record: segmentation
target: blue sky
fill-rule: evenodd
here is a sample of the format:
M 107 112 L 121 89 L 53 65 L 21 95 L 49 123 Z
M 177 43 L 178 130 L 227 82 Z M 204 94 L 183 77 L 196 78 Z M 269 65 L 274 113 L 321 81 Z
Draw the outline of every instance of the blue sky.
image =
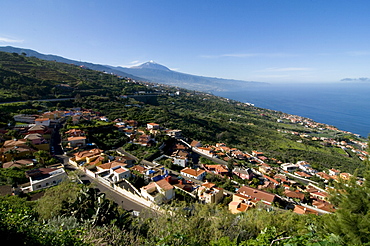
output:
M 65 0 L 61 1 L 45 0 L 2 0 L 0 11 L 0 46 L 12 46 L 33 49 L 41 53 L 59 55 L 67 58 L 89 62 L 119 66 L 130 66 L 152 60 L 178 71 L 191 74 L 225 78 L 269 82 L 336 82 L 343 78 L 370 77 L 370 1 L 312 0 L 255 0 L 211 1 L 151 0 L 109 1 Z

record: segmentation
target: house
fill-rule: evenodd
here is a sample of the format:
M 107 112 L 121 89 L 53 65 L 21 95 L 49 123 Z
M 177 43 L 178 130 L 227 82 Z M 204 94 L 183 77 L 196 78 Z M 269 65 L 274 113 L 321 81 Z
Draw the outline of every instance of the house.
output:
M 245 154 L 241 151 L 233 151 L 232 154 L 232 156 L 236 158 L 237 159 L 241 160 L 246 159 Z
M 24 139 L 28 140 L 33 145 L 38 145 L 47 143 L 47 142 L 43 137 L 41 134 L 37 133 L 32 133 L 34 134 L 29 134 L 24 137 Z
M 25 139 L 16 139 L 12 140 L 6 140 L 0 150 L 0 156 L 1 161 L 5 162 L 9 162 L 10 161 L 14 158 L 27 157 L 25 156 L 33 155 L 33 153 L 37 151 L 27 145 L 27 140 Z
M 336 209 L 335 209 L 333 205 L 328 202 L 324 201 L 320 201 L 314 200 L 312 204 L 313 206 L 313 207 L 329 212 L 335 212 Z
M 35 119 L 35 125 L 37 126 L 42 125 L 47 127 L 50 126 L 50 119 L 48 118 L 37 118 L 39 119 Z
M 198 192 L 197 192 L 199 200 L 205 203 L 214 203 L 216 204 L 220 202 L 223 198 L 224 197 L 223 192 L 223 188 L 219 188 L 215 186 L 215 184 L 207 182 L 198 187 Z
M 340 174 L 340 171 L 333 168 L 332 169 L 328 169 L 330 170 L 328 171 L 330 176 L 336 176 Z
M 258 201 L 260 201 L 255 198 L 254 198 L 242 195 L 237 193 L 238 194 L 233 194 L 232 201 L 229 203 L 228 208 L 229 206 L 229 211 L 234 214 L 247 211 L 249 209 L 255 207 Z
M 136 165 L 130 168 L 130 169 L 134 171 L 139 172 L 141 174 L 145 174 L 147 169 L 144 167 L 140 165 Z
M 197 149 L 204 154 L 209 156 L 213 156 L 214 152 L 213 148 L 209 147 L 198 147 Z
M 298 214 L 312 214 L 319 215 L 319 212 L 316 211 L 310 208 L 305 207 L 300 205 L 295 205 L 293 212 L 297 213 Z
M 151 168 L 146 170 L 145 176 L 153 181 L 158 181 L 168 176 L 168 170 L 163 167 L 153 167 Z
M 324 200 L 322 201 L 328 200 L 329 195 L 327 194 L 329 193 L 323 192 L 318 191 L 316 192 L 310 192 L 310 196 L 315 199 Z
M 267 181 L 268 179 L 268 182 L 272 184 L 273 188 L 276 188 L 279 184 L 279 182 L 273 178 L 270 177 L 266 175 L 263 175 L 263 176 Z
M 154 139 L 149 135 L 143 134 L 141 135 L 140 135 L 137 141 L 140 145 L 145 146 L 149 145 L 149 144 L 152 140 L 154 143 Z
M 193 140 L 190 145 L 191 147 L 196 148 L 201 147 L 202 146 L 200 142 Z
M 167 133 L 167 135 L 176 139 L 181 139 L 182 137 L 182 130 L 168 130 Z
M 159 124 L 155 123 L 147 123 L 147 129 L 150 130 L 158 130 L 160 126 Z
M 261 163 L 263 164 L 259 165 L 259 172 L 266 174 L 270 172 L 272 170 L 271 166 L 265 163 Z
M 134 164 L 135 160 L 136 159 L 126 156 L 118 156 L 120 157 L 116 157 L 115 160 L 116 161 L 124 163 L 126 163 L 128 167 L 132 166 Z
M 101 171 L 104 170 L 108 170 L 114 168 L 118 166 L 120 166 L 124 167 L 128 165 L 125 162 L 121 161 L 110 161 L 112 162 L 105 163 L 97 166 L 97 170 Z
M 299 167 L 297 164 L 287 163 L 283 164 L 282 163 L 281 168 L 284 170 L 290 172 L 292 172 L 298 169 Z
M 313 176 L 309 174 L 308 174 L 305 172 L 296 171 L 295 173 L 294 171 L 294 174 L 303 178 L 310 178 Z
M 344 180 L 351 180 L 349 179 L 353 176 L 351 174 L 347 173 L 340 173 L 339 177 Z
M 185 177 L 191 178 L 199 180 L 203 180 L 206 175 L 206 172 L 203 170 L 197 169 L 197 170 L 190 168 L 186 167 L 186 168 L 181 170 L 180 174 Z
M 71 137 L 74 136 L 74 137 L 85 136 L 85 132 L 79 129 L 72 129 L 67 131 L 66 130 L 65 134 Z
M 211 172 L 219 175 L 227 175 L 229 172 L 227 167 L 223 165 L 205 165 L 207 164 L 203 165 L 204 167 L 207 172 Z
M 84 136 L 70 136 L 72 137 L 68 137 L 67 142 L 68 140 L 68 145 L 73 148 L 75 147 L 79 147 L 87 145 L 86 144 L 86 137 Z
M 164 179 L 154 182 L 152 182 L 146 186 L 140 188 L 141 193 L 144 198 L 158 204 L 166 203 L 167 202 L 175 197 L 175 194 L 174 187 Z
M 173 162 L 173 164 L 178 165 L 182 167 L 186 167 L 187 163 L 188 163 L 188 159 L 186 157 L 180 156 L 178 157 L 174 157 Z
M 110 179 L 114 182 L 112 183 L 116 183 L 124 179 L 130 178 L 131 174 L 130 170 L 125 168 L 121 166 L 115 166 L 110 169 Z
M 252 152 L 252 156 L 257 157 L 259 156 L 263 156 L 264 153 L 263 152 L 253 151 Z
M 298 200 L 302 201 L 306 198 L 305 197 L 304 193 L 300 192 L 293 191 L 289 190 L 284 190 L 284 192 L 285 196 L 293 199 L 300 199 Z
M 242 186 L 238 191 L 238 193 L 247 197 L 254 198 L 266 204 L 270 205 L 278 200 L 277 196 L 274 194 L 264 191 L 260 190 L 250 187 L 246 186 Z
M 323 172 L 320 172 L 316 173 L 316 176 L 318 176 L 322 179 L 326 179 L 324 180 L 328 181 L 330 180 L 333 179 L 333 177 Z
M 35 120 L 37 116 L 36 115 L 32 115 L 18 114 L 20 115 L 16 115 L 12 118 L 14 118 L 14 121 L 18 122 L 22 122 L 32 124 L 36 123 L 35 122 Z
M 43 125 L 35 125 L 31 127 L 28 130 L 28 134 L 32 134 L 37 133 L 44 135 L 50 133 L 50 131 L 48 127 Z
M 58 184 L 68 177 L 66 173 L 63 168 L 38 168 L 40 169 L 29 170 L 31 171 L 26 171 L 26 177 L 29 178 L 30 182 L 30 187 L 24 188 L 29 190 L 32 191 L 50 187 Z
M 87 164 L 88 164 L 93 161 L 97 158 L 103 154 L 103 150 L 101 150 L 96 148 L 94 149 L 88 150 L 75 153 L 73 157 L 69 159 L 69 163 L 76 166 L 83 162 Z
M 234 174 L 244 180 L 246 179 L 249 180 L 253 179 L 255 176 L 255 175 L 251 169 L 250 168 L 244 169 L 245 168 L 240 168 L 236 167 L 238 168 L 234 168 L 233 173 Z
M 26 167 L 30 167 L 34 166 L 34 161 L 31 159 L 20 159 L 22 160 L 17 160 L 4 163 L 3 164 L 3 168 L 11 168 L 15 167 L 19 168 Z

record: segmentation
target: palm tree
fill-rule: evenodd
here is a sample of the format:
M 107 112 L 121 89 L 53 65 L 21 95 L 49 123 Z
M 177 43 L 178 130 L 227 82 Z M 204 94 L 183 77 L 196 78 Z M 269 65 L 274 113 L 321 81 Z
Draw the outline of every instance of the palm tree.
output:
M 37 160 L 41 165 L 45 165 L 45 161 L 49 158 L 50 158 L 50 154 L 46 151 L 44 150 L 40 150 L 36 152 L 35 151 L 34 155 Z

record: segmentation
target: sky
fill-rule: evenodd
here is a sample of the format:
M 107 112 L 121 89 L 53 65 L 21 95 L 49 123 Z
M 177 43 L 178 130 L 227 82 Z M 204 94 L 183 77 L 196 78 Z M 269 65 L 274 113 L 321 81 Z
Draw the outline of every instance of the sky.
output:
M 32 49 L 44 54 L 53 54 L 76 60 L 116 66 L 132 66 L 152 60 L 179 72 L 214 77 L 265 82 L 337 82 L 344 78 L 370 77 L 370 1 L 314 0 L 201 0 L 99 0 L 65 0 L 61 1 L 47 0 L 2 0 L 0 6 L 0 46 L 11 46 Z

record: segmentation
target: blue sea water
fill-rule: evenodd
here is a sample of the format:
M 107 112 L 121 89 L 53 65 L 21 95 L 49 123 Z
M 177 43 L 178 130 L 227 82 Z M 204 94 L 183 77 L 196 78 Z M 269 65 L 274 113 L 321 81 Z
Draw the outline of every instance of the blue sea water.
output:
M 289 84 L 269 84 L 253 85 L 242 89 L 238 88 L 232 89 L 227 92 L 214 92 L 215 95 L 239 101 L 252 103 L 257 107 L 265 108 L 310 118 L 317 122 L 333 125 L 341 130 L 349 131 L 358 134 L 366 138 L 370 132 L 370 83 L 309 83 L 298 83 L 294 84 Z

